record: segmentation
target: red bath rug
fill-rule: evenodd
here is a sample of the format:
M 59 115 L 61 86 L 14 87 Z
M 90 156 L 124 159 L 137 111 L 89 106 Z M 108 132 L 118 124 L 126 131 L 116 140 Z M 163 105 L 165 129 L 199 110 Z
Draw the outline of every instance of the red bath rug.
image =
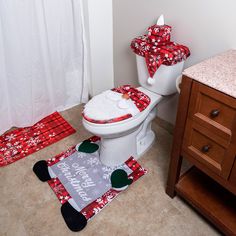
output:
M 35 173 L 41 181 L 47 182 L 56 195 L 62 205 L 61 212 L 68 227 L 73 231 L 77 231 L 82 230 L 90 219 L 98 213 L 127 187 L 134 182 L 147 173 L 147 171 L 132 157 L 126 159 L 128 160 L 118 166 L 112 167 L 103 165 L 100 161 L 99 155 L 100 141 L 100 137 L 94 136 L 60 154 L 45 161 L 43 160 L 36 163 L 33 169 Z M 121 173 L 126 175 L 121 178 Z M 117 187 L 117 180 L 119 185 Z
M 38 122 L 34 125 L 30 127 L 23 128 L 19 128 L 0 136 L 0 167 L 5 166 L 12 163 L 41 149 L 52 144 L 73 133 L 76 132 L 74 128 L 70 126 L 70 125 L 57 111 Z
M 104 194 L 100 196 L 82 209 L 81 212 L 86 218 L 88 220 L 98 213 L 118 195 L 122 190 L 118 191 L 110 187 Z M 142 167 L 133 157 L 130 157 L 125 163 L 119 166 L 114 168 L 110 167 L 105 167 L 103 175 L 104 178 L 109 177 L 114 169 L 122 168 L 122 165 L 127 169 L 130 169 L 129 177 L 133 179 L 133 182 L 137 181 L 141 177 L 147 173 L 147 170 Z M 49 180 L 48 179 L 48 183 L 62 205 L 72 198 L 68 191 L 67 191 L 65 186 L 63 185 L 58 177 L 56 177 Z M 50 166 L 54 165 L 59 162 L 73 155 L 76 151 L 75 146 L 62 153 L 52 158 L 47 161 L 47 165 Z M 92 160 L 88 155 L 88 161 L 94 161 L 94 163 L 89 163 L 94 167 L 98 163 L 95 163 L 96 159 L 95 160 L 94 156 Z

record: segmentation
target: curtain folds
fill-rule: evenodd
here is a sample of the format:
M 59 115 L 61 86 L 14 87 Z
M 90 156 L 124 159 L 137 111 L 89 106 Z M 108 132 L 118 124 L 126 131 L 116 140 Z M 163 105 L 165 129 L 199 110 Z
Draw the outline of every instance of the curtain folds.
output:
M 61 111 L 88 100 L 87 57 L 86 43 L 84 31 L 82 0 L 0 0 L 0 135 L 13 126 L 20 127 L 28 126 L 33 124 L 56 110 Z

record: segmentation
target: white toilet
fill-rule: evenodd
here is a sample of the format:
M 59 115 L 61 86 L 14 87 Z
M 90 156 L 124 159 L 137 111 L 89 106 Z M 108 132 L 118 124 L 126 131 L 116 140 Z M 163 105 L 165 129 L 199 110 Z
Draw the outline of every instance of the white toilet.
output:
M 151 123 L 156 115 L 156 106 L 165 96 L 173 94 L 177 92 L 176 85 L 176 79 L 181 75 L 184 65 L 184 61 L 178 63 L 172 66 L 161 65 L 155 74 L 154 79 L 155 83 L 151 85 L 147 83 L 147 79 L 149 76 L 144 58 L 140 56 L 136 56 L 138 75 L 138 79 L 141 86 L 135 89 L 143 93 L 140 98 L 150 98 L 150 103 L 141 111 L 134 105 L 134 101 L 131 99 L 126 99 L 122 94 L 115 91 L 108 90 L 92 98 L 85 106 L 83 114 L 83 124 L 86 129 L 97 136 L 101 137 L 100 155 L 100 159 L 103 164 L 110 166 L 116 166 L 126 161 L 132 155 L 136 160 L 150 148 L 155 138 L 155 135 L 151 128 Z

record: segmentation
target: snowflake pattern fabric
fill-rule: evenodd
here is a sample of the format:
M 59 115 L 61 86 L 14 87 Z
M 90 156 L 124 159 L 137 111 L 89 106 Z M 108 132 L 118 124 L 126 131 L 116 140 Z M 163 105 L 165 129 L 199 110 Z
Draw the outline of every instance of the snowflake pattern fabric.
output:
M 187 59 L 190 55 L 190 51 L 189 51 L 188 47 L 170 41 L 171 35 L 171 27 L 167 25 L 160 26 L 154 25 L 148 28 L 148 34 L 143 35 L 136 38 L 132 40 L 131 44 L 131 48 L 136 54 L 145 58 L 146 63 L 149 74 L 151 78 L 152 78 L 157 70 L 162 64 L 170 66 Z
M 0 136 L 0 167 L 5 166 L 12 163 L 33 153 L 49 145 L 54 143 L 71 134 L 75 132 L 75 131 L 66 120 L 62 118 L 58 112 L 55 112 L 40 121 L 34 125 L 30 127 L 23 128 L 19 128 L 10 132 Z
M 121 168 L 125 170 L 128 174 L 129 178 L 133 178 L 133 183 L 146 173 L 146 170 L 142 168 L 138 162 L 131 156 L 124 164 L 114 167 L 103 166 L 100 162 L 95 161 L 96 158 L 98 161 L 98 152 L 92 155 L 88 154 L 81 156 L 81 154 L 75 150 L 75 146 L 66 151 L 52 158 L 47 161 L 49 167 L 53 168 L 53 165 L 63 163 L 63 160 L 67 159 L 68 160 L 67 164 L 73 166 L 72 160 L 80 157 L 80 166 L 78 165 L 80 169 L 85 166 L 90 171 L 89 176 L 96 176 L 96 181 L 99 182 L 99 180 L 102 184 L 107 183 L 109 185 L 102 187 L 107 190 L 102 194 L 100 188 L 90 188 L 91 193 L 92 194 L 88 196 L 96 196 L 96 198 L 91 201 L 87 205 L 83 203 L 82 204 L 77 202 L 78 208 L 81 209 L 81 212 L 86 218 L 88 220 L 98 213 L 122 191 L 117 191 L 111 188 L 110 179 L 111 173 L 116 169 Z M 76 199 L 72 197 L 73 194 L 69 193 L 71 190 L 68 184 L 63 184 L 64 179 L 59 176 L 48 181 L 48 183 L 56 195 L 61 204 L 65 203 L 72 198 L 76 203 Z M 96 136 L 94 136 L 88 140 L 99 144 L 100 138 Z M 70 173 L 74 176 L 75 176 L 75 173 Z M 53 169 L 54 171 L 57 172 L 57 170 Z M 61 178 L 62 182 L 61 183 L 60 179 Z M 68 176 L 68 172 L 66 175 Z

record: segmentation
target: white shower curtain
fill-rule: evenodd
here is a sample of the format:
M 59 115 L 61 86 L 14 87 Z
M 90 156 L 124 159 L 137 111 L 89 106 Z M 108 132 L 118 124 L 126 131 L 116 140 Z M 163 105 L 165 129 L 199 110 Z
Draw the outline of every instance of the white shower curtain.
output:
M 33 124 L 52 112 L 64 110 L 82 102 L 86 102 L 88 97 L 87 68 L 87 58 L 84 29 L 82 0 L 0 0 L 0 135 L 13 126 L 20 127 L 28 126 Z

